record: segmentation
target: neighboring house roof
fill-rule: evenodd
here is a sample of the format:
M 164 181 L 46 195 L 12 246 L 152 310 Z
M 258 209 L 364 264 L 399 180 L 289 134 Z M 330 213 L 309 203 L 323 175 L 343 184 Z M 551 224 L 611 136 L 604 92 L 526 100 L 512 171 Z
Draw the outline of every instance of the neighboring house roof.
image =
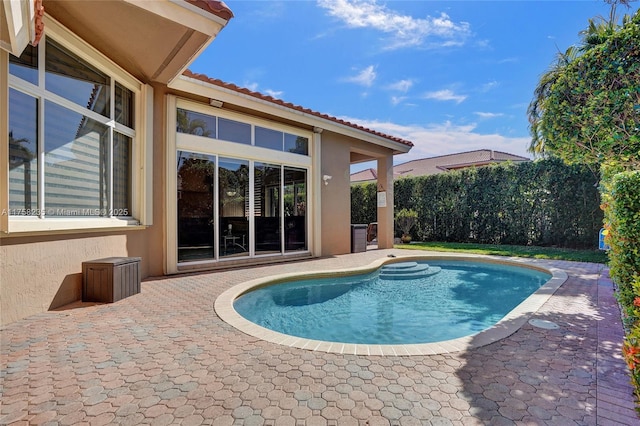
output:
M 437 174 L 453 170 L 471 167 L 475 167 L 510 161 L 516 163 L 530 161 L 529 158 L 494 150 L 483 149 L 478 150 L 426 158 L 411 161 L 394 166 L 393 172 L 394 178 L 419 176 Z M 368 169 L 372 172 L 362 171 L 351 175 L 351 182 L 364 182 L 378 179 L 372 169 Z
M 322 119 L 327 120 L 362 131 L 366 132 L 409 147 L 413 147 L 413 142 L 383 133 L 325 114 L 266 95 L 229 83 L 224 82 L 218 79 L 211 78 L 203 74 L 195 73 L 187 69 L 182 75 L 186 77 L 191 78 L 229 90 L 275 104 L 293 110 L 317 117 Z
M 185 0 L 186 2 L 206 11 L 227 21 L 234 17 L 233 13 L 231 10 L 224 2 L 215 0 Z
M 361 182 L 365 182 L 377 180 L 377 172 L 374 168 L 370 168 L 351 174 L 351 183 Z

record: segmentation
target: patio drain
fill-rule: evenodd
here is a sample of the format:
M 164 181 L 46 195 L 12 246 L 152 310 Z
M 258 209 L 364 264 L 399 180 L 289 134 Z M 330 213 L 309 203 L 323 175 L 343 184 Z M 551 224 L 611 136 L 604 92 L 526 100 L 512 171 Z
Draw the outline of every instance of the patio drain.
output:
M 539 328 L 550 330 L 554 329 L 558 329 L 559 327 L 557 324 L 551 321 L 545 320 L 535 319 L 531 319 L 527 322 L 533 326 Z

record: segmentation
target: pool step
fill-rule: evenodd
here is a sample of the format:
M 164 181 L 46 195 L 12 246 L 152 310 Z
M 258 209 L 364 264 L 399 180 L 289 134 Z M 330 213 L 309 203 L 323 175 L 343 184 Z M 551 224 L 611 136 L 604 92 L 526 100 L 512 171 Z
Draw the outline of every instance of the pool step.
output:
M 380 271 L 379 278 L 391 280 L 412 279 L 418 279 L 433 275 L 441 271 L 441 267 L 432 267 L 427 264 L 419 264 L 416 262 L 399 262 L 383 266 Z

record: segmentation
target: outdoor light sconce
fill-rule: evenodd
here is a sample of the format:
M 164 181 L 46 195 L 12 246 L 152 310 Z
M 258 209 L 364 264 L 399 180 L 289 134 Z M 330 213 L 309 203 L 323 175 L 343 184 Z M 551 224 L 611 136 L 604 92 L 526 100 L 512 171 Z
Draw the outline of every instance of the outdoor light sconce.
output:
M 329 180 L 333 179 L 331 175 L 323 175 L 323 180 L 325 185 L 328 185 Z
M 222 101 L 215 99 L 210 99 L 209 104 L 210 102 L 210 105 L 217 108 L 221 108 L 223 105 L 223 101 Z

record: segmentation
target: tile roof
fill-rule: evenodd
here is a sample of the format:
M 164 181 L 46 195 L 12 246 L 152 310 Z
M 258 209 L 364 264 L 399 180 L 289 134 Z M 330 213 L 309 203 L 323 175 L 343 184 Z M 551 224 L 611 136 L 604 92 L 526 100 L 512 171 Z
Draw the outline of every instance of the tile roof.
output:
M 323 119 L 327 120 L 378 136 L 388 140 L 408 146 L 413 147 L 413 142 L 370 129 L 353 123 L 294 104 L 238 86 L 234 84 L 224 82 L 218 79 L 211 78 L 203 74 L 195 73 L 187 69 L 183 74 L 185 77 L 192 78 L 220 87 L 246 95 L 281 106 Z
M 446 172 L 452 170 L 475 166 L 482 166 L 509 161 L 516 162 L 521 162 L 530 161 L 529 158 L 499 151 L 484 149 L 451 154 L 414 160 L 394 166 L 394 179 L 400 177 L 420 176 L 437 174 Z M 364 171 L 351 174 L 351 182 L 361 182 L 375 180 L 375 175 L 369 174 Z
M 227 21 L 234 17 L 233 13 L 227 5 L 223 1 L 213 0 L 185 0 L 186 2 L 191 4 L 214 15 L 219 17 Z
M 350 179 L 352 183 L 361 182 L 371 181 L 377 179 L 377 172 L 374 168 L 369 168 L 364 170 L 351 174 L 351 179 Z
M 400 176 L 416 176 L 442 173 L 451 170 L 474 166 L 479 166 L 509 161 L 516 162 L 520 162 L 529 161 L 529 158 L 503 152 L 485 149 L 477 150 L 434 157 L 415 160 L 400 164 L 394 167 L 394 173 Z

